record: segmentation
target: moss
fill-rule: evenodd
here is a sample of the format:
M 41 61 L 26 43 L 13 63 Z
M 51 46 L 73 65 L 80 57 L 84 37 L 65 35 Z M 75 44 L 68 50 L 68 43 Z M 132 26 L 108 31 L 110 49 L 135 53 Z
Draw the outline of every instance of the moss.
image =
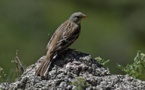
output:
M 72 82 L 72 85 L 76 86 L 76 90 L 84 90 L 88 85 L 88 84 L 84 78 L 80 77 L 77 78 L 77 79 Z

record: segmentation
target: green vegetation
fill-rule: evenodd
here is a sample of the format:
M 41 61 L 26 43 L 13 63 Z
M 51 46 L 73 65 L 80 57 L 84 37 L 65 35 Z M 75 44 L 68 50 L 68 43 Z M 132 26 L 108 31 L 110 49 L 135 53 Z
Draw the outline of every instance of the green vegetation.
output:
M 145 79 L 144 74 L 145 76 L 145 54 L 140 51 L 138 51 L 136 57 L 134 58 L 134 62 L 131 64 L 127 64 L 124 68 L 123 66 L 118 64 L 117 66 L 124 72 L 129 75 L 135 78 L 139 78 L 142 77 L 143 78 L 144 77 Z
M 85 80 L 84 78 L 80 77 L 79 77 L 71 83 L 73 84 L 71 85 L 75 85 L 76 86 L 76 90 L 84 90 L 88 85 Z
M 97 57 L 95 58 L 97 62 L 98 62 L 102 65 L 104 66 L 111 61 L 109 60 L 105 60 L 100 57 Z
M 15 64 L 16 67 L 15 70 L 11 71 L 14 73 L 10 73 L 9 80 L 10 82 L 15 80 L 16 79 L 20 77 L 20 76 L 24 71 L 24 66 L 22 64 L 21 60 L 19 58 L 18 54 L 18 50 L 16 50 L 16 56 L 15 57 L 11 62 Z
M 42 56 L 45 51 L 46 46 L 51 36 L 57 27 L 69 17 L 73 12 L 80 11 L 84 13 L 89 17 L 82 21 L 82 30 L 79 38 L 70 48 L 74 49 L 91 54 L 94 57 L 99 55 L 104 58 L 108 58 L 112 60 L 109 64 L 108 67 L 112 73 L 118 73 L 116 74 L 122 73 L 121 69 L 119 72 L 118 68 L 111 67 L 117 62 L 122 63 L 123 66 L 132 61 L 132 59 L 135 55 L 136 52 L 139 48 L 143 52 L 145 52 L 145 0 L 0 0 L 0 37 L 1 35 L 0 42 L 0 67 L 2 67 L 7 75 L 11 72 L 14 65 L 10 61 L 14 56 L 14 52 L 18 49 L 21 54 L 19 57 L 21 58 L 23 63 L 27 66 L 34 63 Z
M 117 64 L 117 67 L 127 74 L 135 78 L 137 78 L 143 80 L 145 79 L 144 75 L 145 73 L 145 54 L 140 51 L 138 51 L 136 57 L 134 58 L 134 62 L 131 64 L 127 64 L 125 67 L 119 64 Z M 3 69 L 3 68 L 0 67 L 0 82 L 6 81 L 6 80 L 10 82 L 15 80 L 15 79 L 19 77 L 24 70 L 24 69 L 20 60 L 18 56 L 17 50 L 16 52 L 16 56 L 12 62 L 15 63 L 16 67 L 16 70 L 11 71 L 9 77 L 6 78 L 6 75 Z M 77 90 L 83 90 L 83 87 L 84 89 L 87 85 L 87 83 L 86 83 L 84 78 L 78 77 L 80 78 L 76 78 L 78 79 L 74 81 L 71 83 L 77 87 Z M 96 62 L 98 62 L 104 66 L 106 66 L 107 62 L 108 64 L 110 60 L 105 60 L 99 57 L 94 58 L 98 61 Z
M 5 75 L 3 68 L 0 67 L 0 82 L 6 81 L 5 80 L 6 73 Z
M 5 75 L 3 68 L 0 67 L 0 82 L 5 82 L 6 81 L 10 82 L 15 81 L 15 79 L 19 78 L 20 75 L 24 72 L 24 68 L 18 56 L 18 49 L 16 52 L 16 56 L 15 57 L 11 62 L 15 64 L 16 68 L 17 69 L 13 70 L 15 69 L 11 70 L 11 73 L 10 71 L 8 77 L 6 77 L 6 73 Z
M 131 61 L 126 61 L 134 57 L 136 50 L 140 49 L 145 53 L 145 40 L 144 42 L 145 34 L 145 0 L 85 0 L 81 0 L 77 1 L 73 0 L 32 0 L 0 0 L 0 34 L 1 38 L 0 39 L 1 43 L 0 44 L 0 66 L 4 69 L 6 74 L 8 74 L 14 66 L 10 61 L 14 56 L 14 52 L 18 49 L 21 54 L 20 57 L 27 66 L 31 64 L 36 62 L 43 54 L 45 52 L 45 48 L 51 36 L 57 27 L 69 17 L 73 12 L 80 11 L 84 13 L 89 17 L 82 21 L 82 30 L 80 36 L 76 42 L 70 47 L 79 51 L 86 52 L 92 55 L 93 57 L 98 55 L 104 58 L 108 58 L 112 60 L 109 64 L 110 64 L 109 68 L 111 69 L 112 73 L 122 73 L 121 71 L 119 72 L 116 68 L 112 68 L 112 64 L 119 61 L 124 65 Z
M 16 50 L 16 55 L 14 59 L 15 60 L 10 61 L 16 65 L 16 71 L 17 77 L 21 75 L 24 71 L 24 68 L 21 61 L 20 60 L 18 56 L 18 50 Z

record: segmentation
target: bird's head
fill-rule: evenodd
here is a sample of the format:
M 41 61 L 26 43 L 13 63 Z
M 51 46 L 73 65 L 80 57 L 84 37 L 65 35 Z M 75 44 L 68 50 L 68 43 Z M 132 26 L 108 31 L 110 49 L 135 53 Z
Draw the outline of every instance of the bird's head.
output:
M 72 14 L 69 19 L 70 20 L 78 24 L 80 24 L 81 20 L 86 17 L 86 15 L 80 12 L 76 12 Z

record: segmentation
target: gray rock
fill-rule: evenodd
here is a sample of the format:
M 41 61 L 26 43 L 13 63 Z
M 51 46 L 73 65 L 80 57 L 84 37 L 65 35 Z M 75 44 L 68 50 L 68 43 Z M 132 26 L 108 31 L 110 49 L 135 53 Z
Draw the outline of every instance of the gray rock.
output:
M 27 67 L 25 71 L 17 81 L 10 83 L 5 82 L 0 84 L 0 90 L 79 90 L 77 89 L 82 90 L 145 90 L 145 82 L 137 79 L 135 79 L 127 75 L 111 75 L 109 69 L 105 67 L 104 67 L 100 64 L 93 58 L 88 54 L 72 50 L 67 50 L 63 55 L 63 57 L 56 57 L 54 60 L 54 61 L 51 66 L 51 69 L 48 74 L 48 80 L 42 80 L 39 76 L 35 76 L 35 71 L 39 66 L 41 63 L 41 62 L 45 57 L 46 56 L 41 57 L 36 63 Z

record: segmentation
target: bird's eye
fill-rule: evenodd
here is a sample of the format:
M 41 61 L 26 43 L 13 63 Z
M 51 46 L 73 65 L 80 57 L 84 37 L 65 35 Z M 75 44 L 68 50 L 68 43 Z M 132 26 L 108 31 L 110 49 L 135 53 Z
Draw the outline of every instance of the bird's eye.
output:
M 79 18 L 79 16 L 76 16 L 76 18 Z

